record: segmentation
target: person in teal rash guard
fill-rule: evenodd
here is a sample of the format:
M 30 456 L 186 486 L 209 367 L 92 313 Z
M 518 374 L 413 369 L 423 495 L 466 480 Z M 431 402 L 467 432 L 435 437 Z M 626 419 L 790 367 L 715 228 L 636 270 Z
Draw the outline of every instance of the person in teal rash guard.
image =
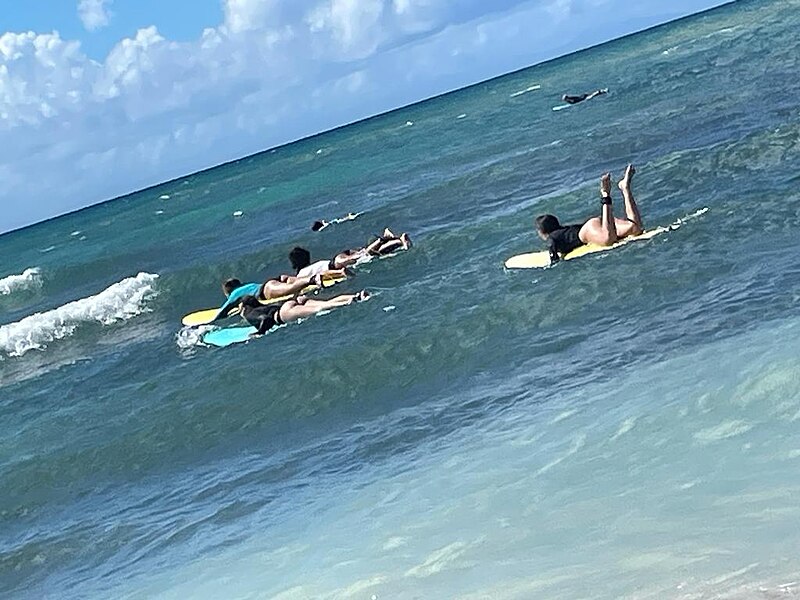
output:
M 228 279 L 223 283 L 222 288 L 227 298 L 226 302 L 222 305 L 213 320 L 215 321 L 228 316 L 239 309 L 242 299 L 246 296 L 252 296 L 262 303 L 278 298 L 295 295 L 309 286 L 316 285 L 320 287 L 324 286 L 322 276 L 316 275 L 301 277 L 282 275 L 280 277 L 270 279 L 263 283 L 254 283 L 244 284 L 237 278 Z

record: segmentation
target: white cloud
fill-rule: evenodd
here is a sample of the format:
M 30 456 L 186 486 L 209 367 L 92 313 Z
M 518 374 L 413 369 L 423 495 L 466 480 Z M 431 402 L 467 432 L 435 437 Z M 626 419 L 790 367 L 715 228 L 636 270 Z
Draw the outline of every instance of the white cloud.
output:
M 114 0 L 79 0 L 78 7 L 78 14 L 85 28 L 89 31 L 94 31 L 105 27 L 109 24 L 111 16 L 109 7 Z
M 223 0 L 223 21 L 191 42 L 176 42 L 165 38 L 154 25 L 140 30 L 132 37 L 121 40 L 101 62 L 84 55 L 79 42 L 62 39 L 58 33 L 4 33 L 0 37 L 0 172 L 5 174 L 0 189 L 0 231 L 37 220 L 322 130 L 552 56 L 553 48 L 561 48 L 575 32 L 542 25 L 556 19 L 547 11 L 557 9 L 580 12 L 593 31 L 605 31 L 598 16 L 615 19 L 607 5 L 615 0 L 407 0 Z M 106 15 L 109 2 L 84 2 L 98 8 Z M 709 6 L 714 0 L 677 0 Z M 601 41 L 590 36 L 585 43 Z

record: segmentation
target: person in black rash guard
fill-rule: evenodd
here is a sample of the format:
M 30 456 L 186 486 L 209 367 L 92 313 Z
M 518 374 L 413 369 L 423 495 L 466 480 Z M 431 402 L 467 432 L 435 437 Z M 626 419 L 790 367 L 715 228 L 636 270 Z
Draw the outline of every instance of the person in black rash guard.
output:
M 626 237 L 638 235 L 643 232 L 641 216 L 633 195 L 631 186 L 635 170 L 633 165 L 629 164 L 622 179 L 618 184 L 624 198 L 626 218 L 618 219 L 613 216 L 611 193 L 611 173 L 602 175 L 600 183 L 601 207 L 601 216 L 592 218 L 582 224 L 562 226 L 557 217 L 551 214 L 540 215 L 536 218 L 535 223 L 538 234 L 548 245 L 551 263 L 555 263 L 568 253 L 586 244 L 609 246 Z
M 258 330 L 252 335 L 263 335 L 274 327 L 314 315 L 322 311 L 331 309 L 368 299 L 369 294 L 364 290 L 356 294 L 341 295 L 328 300 L 315 300 L 302 296 L 279 304 L 263 305 L 253 296 L 249 295 L 241 299 L 239 314 Z
M 595 91 L 589 94 L 585 93 L 579 96 L 563 94 L 561 99 L 568 104 L 576 104 L 595 97 L 599 95 L 608 93 L 608 88 L 604 88 Z
M 536 225 L 538 233 L 548 244 L 548 250 L 550 255 L 551 263 L 557 262 L 561 256 L 565 255 L 585 244 L 580 238 L 580 231 L 583 225 L 572 225 L 562 226 L 556 216 L 549 214 L 545 214 L 536 218 Z

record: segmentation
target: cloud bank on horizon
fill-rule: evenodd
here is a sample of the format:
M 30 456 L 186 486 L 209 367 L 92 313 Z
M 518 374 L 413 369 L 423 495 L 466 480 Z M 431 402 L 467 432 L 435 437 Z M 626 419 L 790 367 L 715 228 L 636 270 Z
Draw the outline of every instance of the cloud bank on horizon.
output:
M 80 41 L 61 38 L 60 33 L 8 32 L 0 35 L 0 187 L 0 232 L 12 229 L 427 97 L 719 4 L 723 0 L 676 0 L 665 7 L 632 6 L 619 0 L 259 0 L 222 0 L 224 20 L 188 43 L 166 39 L 153 24 L 118 42 L 102 61 L 91 59 L 82 51 Z M 87 31 L 104 28 L 113 17 L 110 0 L 78 0 L 77 12 Z

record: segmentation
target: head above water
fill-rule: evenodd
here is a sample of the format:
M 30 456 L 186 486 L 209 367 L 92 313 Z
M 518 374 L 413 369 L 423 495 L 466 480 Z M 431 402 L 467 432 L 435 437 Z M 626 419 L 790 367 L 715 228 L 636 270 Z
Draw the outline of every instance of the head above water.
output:
M 291 264 L 295 271 L 299 271 L 311 264 L 311 255 L 309 251 L 301 247 L 294 247 L 289 254 L 289 259 Z
M 317 232 L 315 231 L 319 231 L 324 228 L 326 224 L 322 221 L 316 220 L 318 221 L 314 221 L 311 227 L 311 230 Z
M 230 296 L 231 293 L 236 289 L 242 286 L 242 282 L 236 278 L 230 278 L 223 283 L 222 288 L 226 296 Z
M 535 225 L 537 230 L 540 235 L 546 236 L 562 227 L 557 217 L 551 214 L 539 215 L 535 220 Z

